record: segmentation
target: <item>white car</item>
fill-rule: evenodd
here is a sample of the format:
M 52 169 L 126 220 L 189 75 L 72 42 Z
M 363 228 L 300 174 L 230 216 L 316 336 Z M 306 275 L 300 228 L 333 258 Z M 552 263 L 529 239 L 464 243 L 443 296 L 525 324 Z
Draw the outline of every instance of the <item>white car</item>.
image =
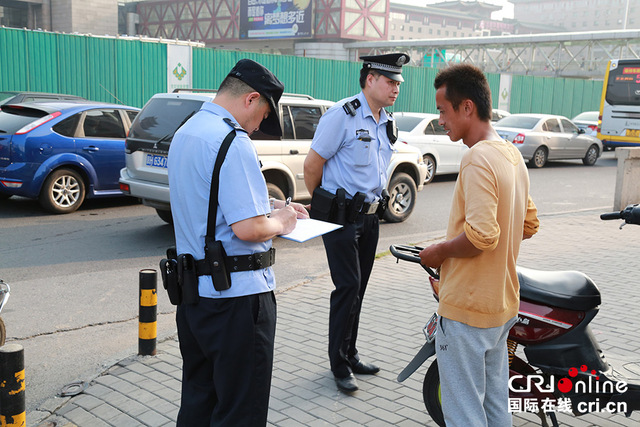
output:
M 438 124 L 439 114 L 403 112 L 393 113 L 399 130 L 399 140 L 420 149 L 424 162 L 427 167 L 427 175 L 424 183 L 426 184 L 432 181 L 435 175 L 458 173 L 462 155 L 469 148 L 461 141 L 452 141 L 446 133 L 443 127 Z

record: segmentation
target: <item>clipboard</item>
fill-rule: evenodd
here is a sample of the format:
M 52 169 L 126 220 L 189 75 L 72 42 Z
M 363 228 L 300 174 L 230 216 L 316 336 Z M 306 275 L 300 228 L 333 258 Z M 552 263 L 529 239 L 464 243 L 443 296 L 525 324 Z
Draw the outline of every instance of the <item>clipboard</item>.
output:
M 280 235 L 280 237 L 290 240 L 302 243 L 314 238 L 333 231 L 342 227 L 342 225 L 308 218 L 310 219 L 297 219 L 296 228 L 290 233 L 284 235 Z

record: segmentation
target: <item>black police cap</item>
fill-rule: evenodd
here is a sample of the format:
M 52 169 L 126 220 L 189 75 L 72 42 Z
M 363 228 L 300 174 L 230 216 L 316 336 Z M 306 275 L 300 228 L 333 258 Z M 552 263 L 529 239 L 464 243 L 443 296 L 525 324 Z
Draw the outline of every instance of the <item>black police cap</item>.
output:
M 271 111 L 267 118 L 262 121 L 260 126 L 260 130 L 269 135 L 278 136 L 282 136 L 282 129 L 280 123 L 278 104 L 284 90 L 284 86 L 282 82 L 276 78 L 274 74 L 261 64 L 249 59 L 242 59 L 237 62 L 228 75 L 239 79 L 248 85 L 267 99 L 271 107 Z
M 367 56 L 361 56 L 360 59 L 364 61 L 363 68 L 366 69 L 371 69 L 395 81 L 402 82 L 404 81 L 401 75 L 403 65 L 407 64 L 410 60 L 409 54 L 401 53 L 388 54 Z

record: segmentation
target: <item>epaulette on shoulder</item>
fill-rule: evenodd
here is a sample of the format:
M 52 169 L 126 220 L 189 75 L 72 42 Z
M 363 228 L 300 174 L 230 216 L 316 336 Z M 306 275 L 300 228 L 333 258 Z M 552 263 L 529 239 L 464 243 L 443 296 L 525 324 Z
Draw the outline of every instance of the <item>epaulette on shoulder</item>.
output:
M 346 114 L 353 116 L 357 115 L 356 114 L 356 110 L 361 106 L 361 102 L 357 98 L 343 104 L 343 108 Z
M 222 119 L 224 122 L 237 131 L 241 131 L 246 133 L 248 132 L 244 129 L 237 123 L 230 119 L 226 117 Z

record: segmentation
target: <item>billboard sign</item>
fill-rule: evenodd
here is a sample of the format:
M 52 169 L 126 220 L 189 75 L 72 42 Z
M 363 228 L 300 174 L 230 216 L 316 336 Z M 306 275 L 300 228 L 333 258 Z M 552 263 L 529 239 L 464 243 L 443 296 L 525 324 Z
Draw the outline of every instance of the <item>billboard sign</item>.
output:
M 240 39 L 261 39 L 284 38 L 310 38 L 312 34 L 312 9 L 311 0 L 241 0 Z

